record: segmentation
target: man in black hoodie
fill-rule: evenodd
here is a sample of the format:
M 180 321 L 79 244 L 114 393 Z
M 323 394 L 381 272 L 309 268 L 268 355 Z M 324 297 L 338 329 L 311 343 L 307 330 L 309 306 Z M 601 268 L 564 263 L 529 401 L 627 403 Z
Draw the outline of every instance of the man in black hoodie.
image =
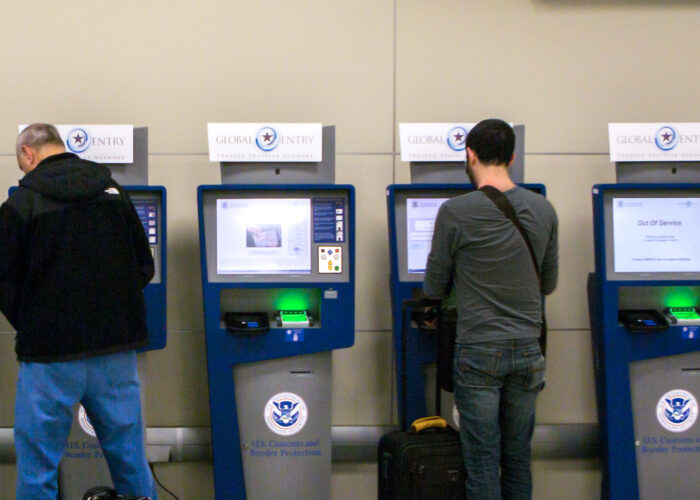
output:
M 135 350 L 148 344 L 143 289 L 153 276 L 154 265 L 145 233 L 128 195 L 111 177 L 109 169 L 66 152 L 57 128 L 46 124 L 32 124 L 21 132 L 17 141 L 17 161 L 24 175 L 18 188 L 0 208 L 0 309 L 16 331 L 16 353 L 20 362 L 15 409 L 15 442 L 18 474 L 17 499 L 57 498 L 57 469 L 70 428 L 74 402 L 81 401 L 100 440 L 116 490 L 122 494 L 157 497 L 146 459 Z

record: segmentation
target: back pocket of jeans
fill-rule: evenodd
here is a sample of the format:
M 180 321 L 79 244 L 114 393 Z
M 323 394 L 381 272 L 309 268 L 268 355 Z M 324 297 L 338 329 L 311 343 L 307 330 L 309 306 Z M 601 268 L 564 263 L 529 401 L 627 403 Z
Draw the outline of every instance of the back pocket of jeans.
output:
M 489 379 L 494 378 L 497 374 L 502 357 L 501 353 L 462 348 L 459 352 L 459 356 L 457 362 L 461 376 L 468 377 L 473 384 L 480 376 Z

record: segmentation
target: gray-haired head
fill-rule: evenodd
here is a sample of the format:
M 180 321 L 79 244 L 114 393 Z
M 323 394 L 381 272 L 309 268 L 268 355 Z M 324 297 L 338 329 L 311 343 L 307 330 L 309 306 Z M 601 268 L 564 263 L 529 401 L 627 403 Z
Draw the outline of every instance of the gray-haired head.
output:
M 35 123 L 25 128 L 19 135 L 16 144 L 17 161 L 20 168 L 25 174 L 34 169 L 41 161 L 49 156 L 65 152 L 65 146 L 61 137 L 55 126 L 49 124 L 39 123 Z
M 26 145 L 36 150 L 41 150 L 44 146 L 49 144 L 65 148 L 63 141 L 57 129 L 54 125 L 43 123 L 35 123 L 26 127 L 18 136 L 16 144 L 16 151 L 18 158 L 22 152 L 22 146 Z

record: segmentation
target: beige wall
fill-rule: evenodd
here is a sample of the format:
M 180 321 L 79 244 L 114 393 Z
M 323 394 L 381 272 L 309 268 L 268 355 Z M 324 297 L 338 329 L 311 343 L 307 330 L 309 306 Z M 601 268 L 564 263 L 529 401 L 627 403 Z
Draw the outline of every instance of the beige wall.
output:
M 384 188 L 388 183 L 408 181 L 408 167 L 398 159 L 397 123 L 416 121 L 474 121 L 495 115 L 526 126 L 526 182 L 544 182 L 561 218 L 561 282 L 547 306 L 551 332 L 548 383 L 537 408 L 539 423 L 584 423 L 596 420 L 585 290 L 586 273 L 593 269 L 590 205 L 590 185 L 615 180 L 607 155 L 607 123 L 615 121 L 699 121 L 700 101 L 696 98 L 700 15 L 699 1 L 549 0 L 371 0 L 344 2 L 317 0 L 250 2 L 239 0 L 182 1 L 58 2 L 0 0 L 0 193 L 20 178 L 13 156 L 17 125 L 34 121 L 62 123 L 129 123 L 149 127 L 151 183 L 167 186 L 169 223 L 168 348 L 148 354 L 149 376 L 147 419 L 149 426 L 209 426 L 195 196 L 196 185 L 219 181 L 218 167 L 207 160 L 206 125 L 208 121 L 280 121 L 318 122 L 337 125 L 337 181 L 356 184 L 358 198 L 356 346 L 335 353 L 333 420 L 335 425 L 383 425 L 393 421 L 388 256 Z M 537 461 L 534 468 L 536 498 L 590 499 L 599 497 L 600 467 L 596 460 Z M 212 490 L 212 468 L 206 464 L 174 464 L 157 467 L 163 480 L 185 499 L 208 498 Z M 15 364 L 10 327 L 0 321 L 0 428 L 13 426 Z M 375 475 L 372 464 L 334 466 L 334 499 L 373 498 Z M 12 498 L 14 467 L 0 465 L 0 500 Z

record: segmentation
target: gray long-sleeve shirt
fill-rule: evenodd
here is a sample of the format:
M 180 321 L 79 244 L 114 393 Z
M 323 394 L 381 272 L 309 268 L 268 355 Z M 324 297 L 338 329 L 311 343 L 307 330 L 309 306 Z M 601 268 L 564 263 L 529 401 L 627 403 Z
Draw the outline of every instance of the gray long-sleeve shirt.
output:
M 458 313 L 457 344 L 477 343 L 511 339 L 535 338 L 540 335 L 542 312 L 541 293 L 537 277 L 528 248 L 517 228 L 484 193 L 477 191 L 447 200 L 441 207 L 436 218 L 431 250 L 428 259 L 423 288 L 427 297 L 444 297 L 454 281 Z M 516 187 L 504 193 L 515 209 L 517 215 L 528 234 L 541 270 L 543 294 L 549 294 L 555 289 L 558 273 L 558 221 L 553 207 L 544 197 L 521 187 Z

